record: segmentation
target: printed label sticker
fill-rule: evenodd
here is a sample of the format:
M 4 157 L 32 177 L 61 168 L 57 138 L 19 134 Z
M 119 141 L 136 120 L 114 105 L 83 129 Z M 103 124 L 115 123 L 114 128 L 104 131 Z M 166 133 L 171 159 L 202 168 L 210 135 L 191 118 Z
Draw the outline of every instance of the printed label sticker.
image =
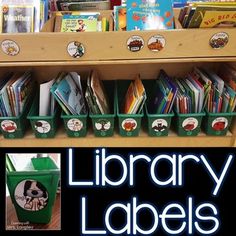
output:
M 72 131 L 80 131 L 83 127 L 83 123 L 82 121 L 78 119 L 73 118 L 69 120 L 68 119 L 67 125 L 68 129 Z
M 96 130 L 101 131 L 106 131 L 110 129 L 111 127 L 111 122 L 109 120 L 103 119 L 99 119 L 101 120 L 97 120 L 95 123 L 95 126 Z
M 2 51 L 6 54 L 10 56 L 15 56 L 19 53 L 20 49 L 18 45 L 15 41 L 11 40 L 6 40 L 2 41 L 1 45 Z
M 10 120 L 5 120 L 1 122 L 1 126 L 2 130 L 6 132 L 11 133 L 15 132 L 17 129 L 17 125 L 14 121 Z
M 51 128 L 50 124 L 46 121 L 42 120 L 37 120 L 39 121 L 35 122 L 35 128 L 37 131 L 37 132 L 45 134 L 49 132 L 51 129 Z
M 224 117 L 219 117 L 215 119 L 212 121 L 212 129 L 216 131 L 223 131 L 228 125 L 228 119 L 227 119 Z
M 154 35 L 156 36 L 152 36 L 148 41 L 148 45 L 147 45 L 150 50 L 154 52 L 157 52 L 162 50 L 165 46 L 165 44 L 166 42 L 164 37 L 160 35 Z
M 77 41 L 72 41 L 74 42 L 70 42 L 67 47 L 67 51 L 70 56 L 74 58 L 80 58 L 84 55 L 85 51 L 85 49 L 82 43 L 81 43 Z
M 168 125 L 166 120 L 162 119 L 157 119 L 153 121 L 152 125 L 152 129 L 156 132 L 162 132 L 167 129 Z
M 131 52 L 135 52 L 139 51 L 143 48 L 144 44 L 144 39 L 143 41 L 142 37 L 138 36 L 133 36 L 129 38 L 127 42 L 127 46 L 128 48 Z
M 196 118 L 190 117 L 188 118 L 187 118 L 183 121 L 182 126 L 183 127 L 185 131 L 192 131 L 196 129 L 198 125 L 198 120 Z
M 131 132 L 137 128 L 137 123 L 135 119 L 131 118 L 128 118 L 124 120 L 123 121 L 121 125 L 124 130 L 128 132 Z
M 223 32 L 219 32 L 221 33 L 217 33 L 212 36 L 210 40 L 210 46 L 215 49 L 219 49 L 224 47 L 228 42 L 229 41 L 229 37 L 227 33 Z

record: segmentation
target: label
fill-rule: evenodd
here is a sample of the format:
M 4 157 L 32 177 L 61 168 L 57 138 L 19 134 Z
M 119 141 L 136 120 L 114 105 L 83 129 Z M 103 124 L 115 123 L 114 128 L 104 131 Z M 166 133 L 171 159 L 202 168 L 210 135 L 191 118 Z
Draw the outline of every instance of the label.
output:
M 72 131 L 80 131 L 83 127 L 83 122 L 81 120 L 73 118 L 73 119 L 68 120 L 67 125 L 68 129 Z
M 221 33 L 217 33 L 212 36 L 209 43 L 210 43 L 210 46 L 215 49 L 219 49 L 224 47 L 228 42 L 229 41 L 229 37 L 227 33 L 223 32 L 219 32 Z
M 124 130 L 128 132 L 131 132 L 137 128 L 137 123 L 135 119 L 131 118 L 128 118 L 124 120 L 123 121 L 121 125 Z
M 127 42 L 127 46 L 128 48 L 131 52 L 135 52 L 139 51 L 143 48 L 144 44 L 144 39 L 143 41 L 142 37 L 138 36 L 133 36 L 129 38 Z
M 216 131 L 223 131 L 228 125 L 228 119 L 227 119 L 224 117 L 219 117 L 215 119 L 212 121 L 212 129 Z
M 3 41 L 2 41 L 1 45 L 2 51 L 6 54 L 10 56 L 15 56 L 19 53 L 20 49 L 17 43 L 11 40 L 5 40 Z
M 17 129 L 17 125 L 14 121 L 10 120 L 5 120 L 1 122 L 1 126 L 2 130 L 6 132 L 11 133 L 15 132 Z
M 162 132 L 167 129 L 168 125 L 167 121 L 163 119 L 157 119 L 153 121 L 152 124 L 152 129 L 156 132 Z
M 85 49 L 82 43 L 81 43 L 77 41 L 72 41 L 74 42 L 70 42 L 67 47 L 67 51 L 70 56 L 74 58 L 80 58 L 84 55 L 85 51 Z
M 198 120 L 196 118 L 190 117 L 188 118 L 187 118 L 183 121 L 182 126 L 184 130 L 190 132 L 188 131 L 192 131 L 196 129 L 198 125 Z
M 35 180 L 28 179 L 22 181 L 16 186 L 14 194 L 14 197 L 18 205 L 25 210 L 30 211 L 39 211 L 43 209 L 47 206 L 48 202 L 48 193 L 44 185 L 41 183 Z
M 95 126 L 96 130 L 101 131 L 106 131 L 110 129 L 111 127 L 111 122 L 109 120 L 105 119 L 99 119 L 101 120 L 97 120 L 95 123 Z
M 148 41 L 148 45 L 147 45 L 149 49 L 150 50 L 154 52 L 157 52 L 162 50 L 165 46 L 165 44 L 166 42 L 164 37 L 160 35 L 154 35 L 156 36 L 152 36 Z
M 47 133 L 51 130 L 51 126 L 50 125 L 47 121 L 42 120 L 38 120 L 40 121 L 35 122 L 35 126 L 34 126 L 37 132 L 39 133 L 43 133 L 43 134 Z

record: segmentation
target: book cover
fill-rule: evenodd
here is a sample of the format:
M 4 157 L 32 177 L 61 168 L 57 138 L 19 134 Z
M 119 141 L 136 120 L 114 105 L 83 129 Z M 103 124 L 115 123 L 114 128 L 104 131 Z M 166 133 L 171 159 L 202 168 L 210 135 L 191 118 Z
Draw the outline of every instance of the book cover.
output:
M 127 29 L 128 31 L 133 30 L 145 30 L 166 29 L 173 29 L 174 27 L 173 16 L 172 1 L 170 0 L 127 0 Z
M 34 32 L 34 9 L 33 5 L 2 5 L 1 8 L 1 29 L 2 33 L 21 33 Z
M 124 6 L 115 6 L 114 9 L 115 26 L 115 30 L 118 31 L 126 31 L 126 16 L 127 12 L 126 11 L 126 7 Z
M 85 32 L 97 31 L 97 21 L 99 14 L 94 14 L 88 15 L 80 14 L 78 15 L 63 15 L 62 18 L 61 28 L 61 32 Z

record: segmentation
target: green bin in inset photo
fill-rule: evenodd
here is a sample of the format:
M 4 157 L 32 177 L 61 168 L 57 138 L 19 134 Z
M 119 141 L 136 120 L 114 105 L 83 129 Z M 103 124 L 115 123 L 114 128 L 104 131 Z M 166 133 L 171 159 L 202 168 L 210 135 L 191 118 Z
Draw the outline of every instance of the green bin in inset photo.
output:
M 222 113 L 211 113 L 206 111 L 206 117 L 205 115 L 203 126 L 205 131 L 207 135 L 218 136 L 225 136 L 231 124 L 232 119 L 236 114 L 236 112 Z
M 205 112 L 200 112 L 202 113 L 192 113 L 184 114 L 176 113 L 174 121 L 174 125 L 178 136 L 196 136 L 199 134 L 201 127 L 202 119 L 205 115 Z
M 23 222 L 38 223 L 47 224 L 50 222 L 52 214 L 52 209 L 54 205 L 57 190 L 60 176 L 60 170 L 51 158 L 47 157 L 39 158 L 32 158 L 28 166 L 23 170 L 17 171 L 11 164 L 7 156 L 6 159 L 6 172 L 7 184 L 12 202 L 14 205 L 19 222 Z
M 63 112 L 61 113 L 61 117 L 63 120 L 65 129 L 68 137 L 85 137 L 87 134 L 87 114 L 79 115 L 68 115 Z
M 122 136 L 126 137 L 130 137 L 139 136 L 140 131 L 142 119 L 144 115 L 143 109 L 140 114 L 126 114 L 122 113 L 122 104 L 123 104 L 126 93 L 131 82 L 131 80 L 121 80 L 116 82 L 116 94 L 117 98 L 116 101 L 117 113 L 119 128 L 119 134 Z
M 30 121 L 32 129 L 34 132 L 36 138 L 51 138 L 55 137 L 59 121 L 60 115 L 60 111 L 59 107 L 56 108 L 54 113 L 53 115 L 43 116 L 39 116 L 39 112 L 38 99 L 36 99 L 33 104 L 27 117 Z
M 109 81 L 103 81 L 104 88 L 107 94 L 110 108 L 110 114 L 91 114 L 90 112 L 89 117 L 91 118 L 94 135 L 97 137 L 109 137 L 113 136 L 114 132 L 115 121 L 116 109 L 115 102 L 116 104 L 115 87 L 115 81 L 111 80 Z
M 31 104 L 29 101 L 25 106 L 25 107 L 22 113 L 18 116 L 4 117 L 0 117 L 0 123 L 1 133 L 2 133 L 4 138 L 10 139 L 14 139 L 23 138 L 26 130 L 29 125 L 29 121 L 27 119 L 27 115 L 29 111 Z

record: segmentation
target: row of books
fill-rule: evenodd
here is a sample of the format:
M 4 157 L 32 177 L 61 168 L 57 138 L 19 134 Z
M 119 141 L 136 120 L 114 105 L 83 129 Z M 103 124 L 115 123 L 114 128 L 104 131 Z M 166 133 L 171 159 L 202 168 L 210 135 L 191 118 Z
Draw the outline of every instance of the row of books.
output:
M 60 72 L 56 78 L 44 83 L 40 83 L 39 94 L 39 116 L 45 116 L 54 114 L 56 108 L 55 99 L 60 106 L 66 115 L 78 115 L 87 114 L 88 111 L 93 114 L 110 114 L 109 102 L 103 85 L 101 80 L 100 80 L 96 71 L 91 71 L 87 79 L 86 90 L 82 87 L 80 75 L 76 72 Z
M 48 0 L 23 0 L 25 1 L 19 0 L 0 0 L 0 33 L 22 33 L 35 32 L 39 32 L 44 24 L 48 19 Z
M 32 93 L 34 86 L 34 80 L 32 80 L 31 72 L 29 71 L 23 73 L 18 72 L 14 73 L 8 73 L 1 78 L 0 83 L 0 116 L 5 117 L 17 116 L 21 114 L 22 113 L 27 102 Z
M 236 2 L 234 1 L 217 2 L 213 1 L 214 2 L 196 2 L 190 3 L 186 6 L 183 7 L 180 12 L 178 19 L 184 28 L 202 28 L 223 27 L 235 27 L 236 25 L 236 19 L 235 15 L 236 7 Z

